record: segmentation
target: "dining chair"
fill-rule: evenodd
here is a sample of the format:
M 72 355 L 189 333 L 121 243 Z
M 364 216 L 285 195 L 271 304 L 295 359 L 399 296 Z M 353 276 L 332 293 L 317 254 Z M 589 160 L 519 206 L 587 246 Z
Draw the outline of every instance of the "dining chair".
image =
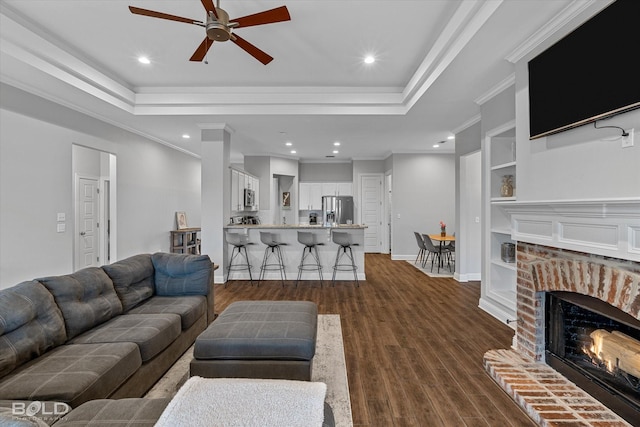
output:
M 424 243 L 428 253 L 426 259 L 427 261 L 429 255 L 432 255 L 431 271 L 433 271 L 433 267 L 436 256 L 438 259 L 437 263 L 438 265 L 438 273 L 442 262 L 442 255 L 451 252 L 446 247 L 440 246 L 435 246 L 432 240 L 427 234 L 423 234 Z
M 420 260 L 422 266 L 424 266 L 425 261 L 424 258 L 426 253 L 427 255 L 427 249 L 424 243 L 424 240 L 420 233 L 414 231 L 414 233 L 418 247 L 419 247 L 419 251 L 415 261 L 414 260 L 414 265 Z
M 455 239 L 454 241 L 450 241 L 446 246 L 445 244 L 445 248 L 449 250 L 448 257 L 450 262 L 452 261 L 455 269 Z M 452 234 L 454 238 L 455 236 L 455 232 L 453 232 Z

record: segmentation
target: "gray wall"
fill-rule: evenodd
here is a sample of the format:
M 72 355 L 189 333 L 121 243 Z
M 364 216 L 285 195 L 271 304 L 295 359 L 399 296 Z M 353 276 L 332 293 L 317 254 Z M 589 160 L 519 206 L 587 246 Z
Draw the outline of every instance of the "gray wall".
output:
M 626 129 L 635 128 L 635 147 L 621 148 L 620 131 L 615 129 L 595 129 L 593 123 L 541 139 L 529 140 L 528 75 L 527 62 L 563 36 L 570 28 L 556 34 L 516 64 L 516 86 L 517 138 L 517 201 L 625 198 L 640 198 L 640 109 L 625 113 L 597 123 L 601 126 L 619 126 Z M 585 86 L 585 96 L 588 96 L 589 88 Z
M 353 175 L 353 167 L 351 162 L 343 162 L 341 163 L 299 163 L 299 182 L 351 182 Z
M 200 226 L 200 160 L 129 133 L 118 130 L 75 112 L 41 100 L 32 108 L 44 107 L 53 114 L 47 118 L 63 118 L 66 125 L 76 123 L 84 129 L 94 124 L 109 135 L 109 139 L 98 137 L 29 117 L 4 109 L 0 109 L 0 233 L 0 288 L 6 288 L 21 281 L 43 276 L 71 273 L 73 268 L 73 192 L 72 145 L 77 144 L 113 153 L 117 156 L 117 254 L 120 259 L 139 253 L 169 250 L 169 230 L 175 229 L 175 211 L 186 211 L 190 226 Z M 57 212 L 66 213 L 67 232 L 56 233 Z
M 413 259 L 418 251 L 413 231 L 429 234 L 440 233 L 439 222 L 444 221 L 447 225 L 447 232 L 450 234 L 456 230 L 455 215 L 455 156 L 451 154 L 393 154 L 392 158 L 393 168 L 393 188 L 392 227 L 393 231 L 392 254 L 392 259 Z

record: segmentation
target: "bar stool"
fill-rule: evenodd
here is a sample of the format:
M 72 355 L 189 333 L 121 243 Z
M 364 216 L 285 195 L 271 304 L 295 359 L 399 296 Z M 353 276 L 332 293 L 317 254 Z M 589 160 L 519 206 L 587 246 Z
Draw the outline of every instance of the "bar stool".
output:
M 227 281 L 228 283 L 231 270 L 240 271 L 248 270 L 251 284 L 253 285 L 253 281 L 251 271 L 251 267 L 248 256 L 246 246 L 254 244 L 249 239 L 248 235 L 243 233 L 235 233 L 225 232 L 226 239 L 227 243 L 233 245 L 232 252 L 227 270 L 227 278 L 225 282 L 225 288 Z M 245 263 L 233 264 L 234 260 L 239 256 L 244 256 Z
M 339 245 L 333 270 L 332 284 L 335 286 L 336 271 L 353 271 L 356 285 L 359 288 L 359 282 L 357 276 L 357 267 L 354 260 L 351 246 L 357 246 L 358 244 L 352 242 L 351 235 L 346 232 L 337 232 L 336 231 L 332 232 L 332 241 L 338 245 Z M 345 256 L 349 259 L 350 263 L 339 263 L 343 256 Z
M 323 281 L 322 268 L 317 249 L 317 245 L 324 245 L 324 243 L 317 242 L 317 237 L 315 233 L 309 232 L 298 231 L 298 242 L 304 245 L 302 257 L 298 268 L 299 270 L 295 286 L 297 286 L 302 274 L 302 270 L 307 271 L 317 270 L 319 274 L 321 288 Z M 315 262 L 305 264 L 305 259 L 310 255 Z
M 269 232 L 260 232 L 260 239 L 266 246 L 261 267 L 260 277 L 259 280 L 264 280 L 264 272 L 267 270 L 280 270 L 282 285 L 284 288 L 284 280 L 286 280 L 286 275 L 284 263 L 280 247 L 287 244 L 275 241 L 273 233 Z M 274 261 L 270 263 L 269 260 L 271 256 L 276 257 Z

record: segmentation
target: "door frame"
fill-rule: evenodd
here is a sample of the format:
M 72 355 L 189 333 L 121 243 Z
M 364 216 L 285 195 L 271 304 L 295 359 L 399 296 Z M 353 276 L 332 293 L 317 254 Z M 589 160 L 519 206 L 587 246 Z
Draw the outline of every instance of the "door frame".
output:
M 392 170 L 385 172 L 384 176 L 383 193 L 383 212 L 384 216 L 382 229 L 383 235 L 382 243 L 383 242 L 382 253 L 387 254 L 391 254 L 392 250 L 391 247 L 391 243 L 393 240 L 392 214 L 393 194 L 392 190 L 393 188 L 393 179 Z

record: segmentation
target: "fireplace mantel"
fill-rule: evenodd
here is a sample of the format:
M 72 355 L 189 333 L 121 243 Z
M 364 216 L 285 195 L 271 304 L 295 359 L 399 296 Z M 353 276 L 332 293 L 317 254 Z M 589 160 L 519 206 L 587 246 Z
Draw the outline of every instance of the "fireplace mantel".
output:
M 640 198 L 636 199 L 611 199 L 540 201 L 526 201 L 504 202 L 503 208 L 511 215 L 511 236 L 513 240 L 600 255 L 635 261 L 640 261 Z

